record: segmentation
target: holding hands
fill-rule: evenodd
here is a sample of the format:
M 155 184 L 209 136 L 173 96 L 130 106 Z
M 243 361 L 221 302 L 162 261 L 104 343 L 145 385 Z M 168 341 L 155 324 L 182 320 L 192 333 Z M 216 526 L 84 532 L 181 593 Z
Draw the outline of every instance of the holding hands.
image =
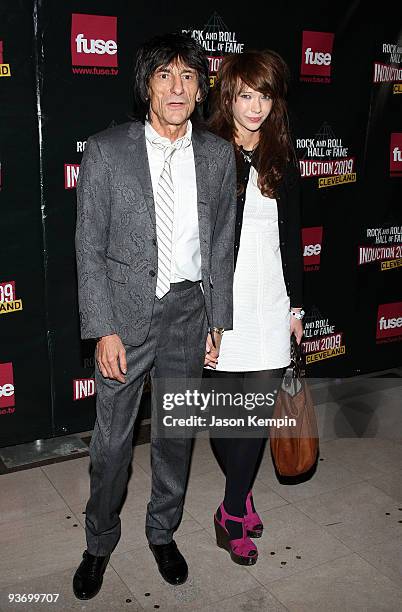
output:
M 215 347 L 213 343 L 211 333 L 208 333 L 206 344 L 206 351 L 204 363 L 204 366 L 208 366 L 216 370 L 216 364 L 217 364 L 222 336 L 223 335 L 217 332 L 213 332 L 215 345 Z

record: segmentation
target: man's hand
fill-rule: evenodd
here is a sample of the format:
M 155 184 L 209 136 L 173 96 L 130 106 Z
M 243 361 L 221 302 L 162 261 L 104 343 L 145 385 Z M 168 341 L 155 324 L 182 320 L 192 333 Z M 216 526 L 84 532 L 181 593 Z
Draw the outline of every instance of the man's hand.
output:
M 100 338 L 96 346 L 96 358 L 100 371 L 105 378 L 115 379 L 122 383 L 125 383 L 125 375 L 127 372 L 126 354 L 125 349 L 120 338 L 117 334 L 112 334 Z
M 206 341 L 206 353 L 204 362 L 204 366 L 209 366 L 216 370 L 216 365 L 218 361 L 219 354 L 221 341 L 222 337 L 220 333 L 214 332 L 215 347 L 213 346 L 211 334 L 209 332 Z

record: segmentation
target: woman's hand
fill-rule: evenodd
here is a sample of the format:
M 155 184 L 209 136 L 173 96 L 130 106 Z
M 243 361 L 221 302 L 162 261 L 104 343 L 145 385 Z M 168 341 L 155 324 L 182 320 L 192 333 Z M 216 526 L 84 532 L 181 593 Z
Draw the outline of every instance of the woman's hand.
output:
M 300 319 L 296 319 L 295 317 L 291 315 L 290 324 L 290 335 L 294 334 L 298 345 L 299 344 L 300 344 L 302 339 L 303 333 L 303 325 L 301 320 Z

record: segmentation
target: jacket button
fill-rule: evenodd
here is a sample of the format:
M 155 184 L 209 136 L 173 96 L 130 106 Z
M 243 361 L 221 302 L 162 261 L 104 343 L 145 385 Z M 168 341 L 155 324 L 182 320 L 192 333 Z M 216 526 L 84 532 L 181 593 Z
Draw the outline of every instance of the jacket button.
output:
M 155 272 L 154 270 L 150 270 L 149 273 L 150 276 L 153 277 L 157 274 Z
M 280 221 L 280 224 L 283 224 L 284 222 L 284 221 L 282 218 Z
M 152 240 L 152 244 L 156 246 L 157 245 L 157 241 L 154 237 Z
M 285 242 L 283 240 L 281 243 L 281 246 L 285 246 Z

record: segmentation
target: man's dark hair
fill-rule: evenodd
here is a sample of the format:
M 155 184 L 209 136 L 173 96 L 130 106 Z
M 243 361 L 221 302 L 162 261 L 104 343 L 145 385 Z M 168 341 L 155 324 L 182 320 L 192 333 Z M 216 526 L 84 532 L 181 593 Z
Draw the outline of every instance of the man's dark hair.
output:
M 166 66 L 177 59 L 197 72 L 201 101 L 205 100 L 209 90 L 209 70 L 207 57 L 201 45 L 188 35 L 175 32 L 156 36 L 143 44 L 138 50 L 135 58 L 133 80 L 134 108 L 134 117 L 144 123 L 149 110 L 149 80 L 158 68 Z M 200 111 L 200 104 L 194 109 Z

